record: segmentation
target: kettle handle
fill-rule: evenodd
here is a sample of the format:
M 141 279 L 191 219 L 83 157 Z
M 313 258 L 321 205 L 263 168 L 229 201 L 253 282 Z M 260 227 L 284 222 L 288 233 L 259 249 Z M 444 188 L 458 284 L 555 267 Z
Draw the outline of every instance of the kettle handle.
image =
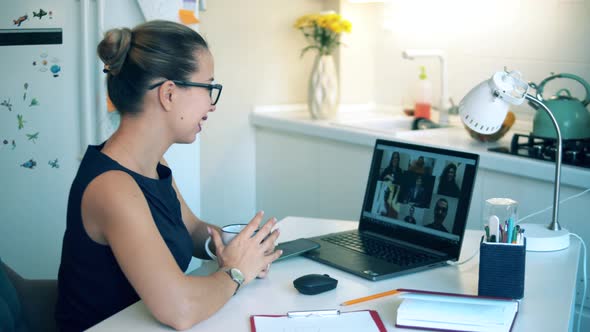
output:
M 582 84 L 585 89 L 586 94 L 585 98 L 582 102 L 585 108 L 590 102 L 590 84 L 580 77 L 572 74 L 564 73 L 559 73 L 561 74 L 556 74 L 548 77 L 543 80 L 536 88 L 537 92 L 537 96 L 542 96 L 544 85 L 550 81 L 556 78 L 563 78 L 572 79 Z

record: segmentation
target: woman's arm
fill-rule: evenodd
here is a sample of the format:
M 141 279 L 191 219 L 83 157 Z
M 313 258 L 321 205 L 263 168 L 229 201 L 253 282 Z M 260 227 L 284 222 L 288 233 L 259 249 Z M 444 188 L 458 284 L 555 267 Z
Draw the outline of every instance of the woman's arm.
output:
M 145 197 L 136 182 L 126 173 L 119 171 L 109 171 L 94 179 L 87 188 L 82 198 L 82 214 L 84 226 L 95 241 L 109 245 L 124 274 L 151 312 L 159 321 L 176 329 L 186 329 L 209 317 L 225 304 L 236 290 L 236 283 L 224 272 L 218 271 L 206 277 L 186 276 L 181 270 L 161 236 L 153 220 Z M 249 283 L 256 275 L 282 254 L 278 251 L 268 256 L 264 253 L 273 245 L 278 235 L 277 231 L 273 232 L 267 241 L 263 241 L 264 236 L 268 235 L 275 221 L 271 220 L 253 237 L 238 236 L 218 254 L 224 263 L 223 267 L 234 267 L 240 269 L 245 276 L 245 284 Z M 259 213 L 251 222 L 249 226 L 252 230 L 258 227 L 263 216 Z M 217 234 L 213 239 L 219 241 Z
M 192 239 L 194 248 L 193 255 L 194 256 L 201 259 L 211 259 L 204 249 L 205 240 L 209 237 L 208 231 L 208 227 L 220 231 L 219 227 L 205 222 L 201 220 L 194 214 L 185 201 L 176 184 L 173 177 L 172 182 L 173 187 L 176 192 L 177 197 L 180 203 L 182 219 Z M 168 167 L 169 166 L 164 158 L 159 162 Z M 211 250 L 214 254 L 215 250 L 211 240 Z

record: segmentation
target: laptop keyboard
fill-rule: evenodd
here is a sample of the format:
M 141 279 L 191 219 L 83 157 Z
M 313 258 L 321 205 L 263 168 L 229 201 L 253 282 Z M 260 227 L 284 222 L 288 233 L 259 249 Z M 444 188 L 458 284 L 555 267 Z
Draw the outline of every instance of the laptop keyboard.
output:
M 353 233 L 335 234 L 331 236 L 323 237 L 322 240 L 359 252 L 402 266 L 407 266 L 425 262 L 434 258 L 434 256 L 424 253 L 409 250 L 390 242 L 387 242 L 355 232 Z

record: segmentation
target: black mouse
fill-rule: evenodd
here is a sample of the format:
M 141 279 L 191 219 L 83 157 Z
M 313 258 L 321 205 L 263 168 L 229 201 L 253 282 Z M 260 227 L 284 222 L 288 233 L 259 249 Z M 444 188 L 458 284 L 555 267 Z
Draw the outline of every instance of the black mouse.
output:
M 300 277 L 294 280 L 293 283 L 294 287 L 301 293 L 307 295 L 313 295 L 317 294 L 334 289 L 337 286 L 338 280 L 335 279 L 326 274 L 323 275 L 319 274 L 309 274 Z

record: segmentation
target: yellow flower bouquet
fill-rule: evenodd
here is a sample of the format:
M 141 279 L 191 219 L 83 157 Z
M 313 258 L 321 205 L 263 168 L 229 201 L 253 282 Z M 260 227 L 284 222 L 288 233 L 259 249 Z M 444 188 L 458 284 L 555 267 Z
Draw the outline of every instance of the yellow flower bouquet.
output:
M 332 12 L 326 12 L 328 13 L 310 14 L 299 17 L 295 22 L 294 27 L 302 31 L 305 37 L 311 44 L 302 50 L 301 55 L 302 56 L 309 50 L 314 49 L 318 50 L 319 55 L 330 55 L 333 51 L 340 43 L 339 38 L 342 32 L 350 33 L 352 25 L 350 21 L 342 18 L 339 14 Z

